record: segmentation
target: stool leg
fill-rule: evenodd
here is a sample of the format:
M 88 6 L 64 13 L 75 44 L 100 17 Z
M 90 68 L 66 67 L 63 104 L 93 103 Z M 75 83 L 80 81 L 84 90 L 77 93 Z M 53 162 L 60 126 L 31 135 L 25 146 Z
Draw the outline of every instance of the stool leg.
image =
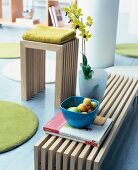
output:
M 21 43 L 21 88 L 22 98 L 23 100 L 27 100 L 45 88 L 45 51 L 43 50 L 38 50 L 34 49 L 26 48 L 22 42 Z
M 58 50 L 56 54 L 57 54 L 56 61 L 56 76 L 55 93 L 55 107 L 59 107 L 61 102 L 66 98 L 76 94 L 76 84 L 77 70 L 78 52 L 78 40 L 73 40 L 63 45 L 60 50 Z

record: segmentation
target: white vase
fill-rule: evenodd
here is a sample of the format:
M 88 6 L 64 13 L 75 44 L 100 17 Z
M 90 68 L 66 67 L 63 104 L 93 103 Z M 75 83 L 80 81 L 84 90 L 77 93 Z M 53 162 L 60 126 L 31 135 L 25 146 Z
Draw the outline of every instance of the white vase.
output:
M 80 96 L 87 97 L 91 98 L 96 99 L 101 102 L 104 95 L 105 90 L 107 82 L 108 77 L 108 73 L 103 69 L 96 68 L 92 68 L 94 72 L 94 73 L 91 79 L 88 80 L 84 79 L 84 76 L 82 70 L 79 71 L 79 86 Z
M 78 7 L 82 8 L 82 11 L 84 15 L 84 19 L 85 18 L 90 15 L 93 19 L 93 24 L 91 28 L 90 29 L 91 34 L 92 32 L 92 37 L 86 44 L 86 52 L 88 59 L 89 64 L 94 67 L 104 67 L 102 68 L 108 67 L 114 65 L 115 46 L 116 42 L 116 41 L 117 22 L 118 18 L 119 0 L 78 0 Z

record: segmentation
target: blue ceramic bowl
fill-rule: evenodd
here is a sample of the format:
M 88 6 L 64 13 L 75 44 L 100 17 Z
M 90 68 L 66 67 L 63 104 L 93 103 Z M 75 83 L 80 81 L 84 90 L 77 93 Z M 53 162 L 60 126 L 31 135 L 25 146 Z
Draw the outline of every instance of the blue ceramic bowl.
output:
M 91 99 L 92 102 L 96 102 L 97 104 L 96 108 L 91 112 L 87 114 L 77 113 L 79 112 L 74 112 L 67 110 L 69 107 L 76 107 L 80 104 L 83 103 L 84 97 L 74 96 L 72 96 L 66 99 L 61 103 L 60 108 L 62 112 L 63 116 L 64 116 L 68 123 L 69 124 L 74 127 L 79 128 L 83 128 L 89 126 L 94 120 L 98 111 L 99 105 L 99 101 L 95 100 L 96 99 Z

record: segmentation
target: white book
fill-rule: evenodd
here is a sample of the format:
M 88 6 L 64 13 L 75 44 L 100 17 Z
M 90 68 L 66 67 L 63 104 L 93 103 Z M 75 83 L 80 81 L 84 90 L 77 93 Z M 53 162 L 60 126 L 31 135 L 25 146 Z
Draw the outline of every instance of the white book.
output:
M 52 12 L 53 14 L 56 27 L 63 27 L 64 26 L 64 22 L 62 17 L 61 8 L 57 5 L 55 6 L 50 7 L 52 8 Z
M 52 23 L 53 27 L 57 27 L 56 26 L 53 14 L 52 9 L 52 7 L 49 7 L 49 11 Z
M 82 129 L 76 128 L 71 127 L 66 121 L 61 112 L 58 112 L 55 117 L 48 122 L 43 128 L 46 133 L 58 136 L 65 138 L 66 138 L 80 142 L 87 144 L 89 144 L 96 147 L 99 147 L 109 132 L 112 126 L 112 119 L 108 118 L 107 118 L 105 123 L 101 126 L 99 125 L 91 124 L 91 125 L 87 127 Z

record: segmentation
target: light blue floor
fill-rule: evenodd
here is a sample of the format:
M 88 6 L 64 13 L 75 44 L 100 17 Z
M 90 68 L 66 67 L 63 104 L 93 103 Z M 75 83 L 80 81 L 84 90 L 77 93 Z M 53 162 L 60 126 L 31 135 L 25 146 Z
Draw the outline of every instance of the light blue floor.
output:
M 1 75 L 1 71 L 4 66 L 8 63 L 12 61 L 10 60 L 2 60 L 1 58 L 0 63 L 0 100 L 6 100 L 18 103 L 26 106 L 32 110 L 38 116 L 39 122 L 39 126 L 38 130 L 36 134 L 33 138 L 23 145 L 19 147 L 18 148 L 6 153 L 0 154 L 0 170 L 16 170 L 14 169 L 23 170 L 32 170 L 34 169 L 33 164 L 33 147 L 36 142 L 39 138 L 40 139 L 43 134 L 43 132 L 42 128 L 45 123 L 58 111 L 54 109 L 54 85 L 46 85 L 46 90 L 37 95 L 36 97 L 31 100 L 27 102 L 25 102 L 21 101 L 21 85 L 19 82 L 13 81 Z
M 26 106 L 33 110 L 38 117 L 39 121 L 39 127 L 37 133 L 27 142 L 21 146 L 11 151 L 6 153 L 0 154 L 0 170 L 34 170 L 33 151 L 33 147 L 36 142 L 43 134 L 42 127 L 48 120 L 52 118 L 57 111 L 54 107 L 54 85 L 46 85 L 46 90 L 42 92 L 32 99 L 27 102 L 23 102 L 21 99 L 21 84 L 18 82 L 9 79 L 3 76 L 1 72 L 4 66 L 14 60 L 6 59 L 0 59 L 0 100 L 6 100 L 18 103 Z M 133 108 L 138 106 L 138 101 L 135 101 L 136 105 L 131 108 L 132 109 L 129 113 L 116 139 L 114 143 L 103 164 L 102 169 L 105 170 L 138 170 L 138 112 L 135 108 L 135 113 Z M 0 41 L 19 41 L 22 34 L 25 30 L 3 27 L 2 30 L 0 27 Z M 109 164 L 107 164 L 107 159 L 109 160 Z

